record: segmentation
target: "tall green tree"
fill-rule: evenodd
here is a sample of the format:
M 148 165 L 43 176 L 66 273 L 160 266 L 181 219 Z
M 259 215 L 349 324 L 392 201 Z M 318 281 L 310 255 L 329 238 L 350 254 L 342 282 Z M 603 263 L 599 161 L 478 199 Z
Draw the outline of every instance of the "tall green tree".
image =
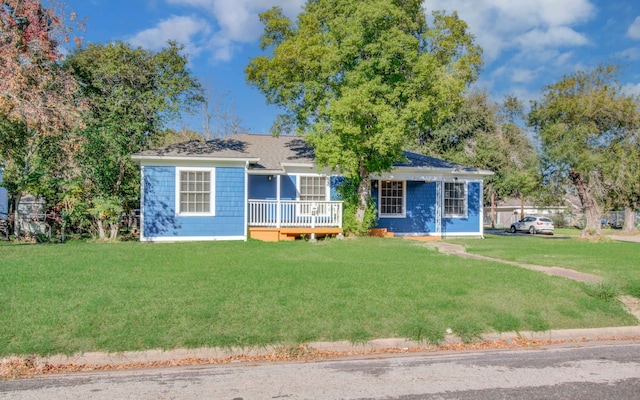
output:
M 463 92 L 477 77 L 482 62 L 480 48 L 474 44 L 473 36 L 467 32 L 467 24 L 456 16 L 435 11 L 428 20 L 420 0 L 309 0 L 295 23 L 285 17 L 278 6 L 260 15 L 264 28 L 260 47 L 270 53 L 252 59 L 245 70 L 248 82 L 264 93 L 268 103 L 281 106 L 284 112 L 273 125 L 274 134 L 294 132 L 302 136 L 314 149 L 318 165 L 338 170 L 348 178 L 357 182 L 359 203 L 356 212 L 356 221 L 363 222 L 371 193 L 371 174 L 389 170 L 402 156 L 402 151 L 408 137 L 415 137 L 452 115 L 462 99 Z
M 583 205 L 586 221 L 582 237 L 597 237 L 601 236 L 600 218 L 604 192 L 603 185 L 603 166 L 606 160 L 605 154 L 614 142 L 624 137 L 637 121 L 637 105 L 632 97 L 624 94 L 616 79 L 618 67 L 608 65 L 601 65 L 591 70 L 578 72 L 566 76 L 560 81 L 544 88 L 542 100 L 534 102 L 529 117 L 529 123 L 539 135 L 545 160 L 551 165 L 547 167 L 557 170 L 560 176 L 566 177 L 574 187 Z
M 496 200 L 512 197 L 526 198 L 534 194 L 540 183 L 540 162 L 536 149 L 521 125 L 523 113 L 523 107 L 520 101 L 513 96 L 507 96 L 501 105 L 490 98 L 486 91 L 472 91 L 465 98 L 463 103 L 455 114 L 433 129 L 424 133 L 414 149 L 425 154 L 493 171 L 494 175 L 486 178 L 484 187 L 485 193 L 484 199 L 488 201 L 492 196 Z
M 160 132 L 166 123 L 178 119 L 182 111 L 194 111 L 202 99 L 201 88 L 197 80 L 191 76 L 187 68 L 187 59 L 179 52 L 183 49 L 172 41 L 158 53 L 116 42 L 107 44 L 91 44 L 76 51 L 67 58 L 66 65 L 71 68 L 81 87 L 80 96 L 88 103 L 88 110 L 83 116 L 86 128 L 79 132 L 80 140 L 77 155 L 77 162 L 86 185 L 90 187 L 92 206 L 101 239 L 107 237 L 107 230 L 112 240 L 117 235 L 119 214 L 123 211 L 128 212 L 137 207 L 139 196 L 139 178 L 138 169 L 131 159 L 131 154 L 152 147 L 154 137 Z

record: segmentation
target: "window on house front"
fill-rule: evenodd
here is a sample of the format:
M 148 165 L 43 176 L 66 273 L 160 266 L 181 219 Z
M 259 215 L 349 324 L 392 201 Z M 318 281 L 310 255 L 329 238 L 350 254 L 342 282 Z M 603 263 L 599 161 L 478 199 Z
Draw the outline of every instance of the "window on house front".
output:
M 299 176 L 298 186 L 299 198 L 300 201 L 311 202 L 324 202 L 328 200 L 327 178 L 323 176 Z M 316 204 L 316 207 L 315 211 L 316 215 L 323 215 L 327 212 L 327 208 L 326 204 Z M 312 214 L 312 204 L 302 204 L 300 210 L 301 214 Z
M 379 211 L 380 217 L 403 217 L 405 214 L 405 182 L 401 181 L 380 181 L 379 188 Z
M 445 182 L 444 187 L 444 211 L 445 217 L 466 217 L 467 213 L 466 188 L 466 183 L 462 182 Z
M 299 192 L 301 201 L 327 201 L 327 181 L 326 177 L 316 176 L 300 176 Z
M 177 206 L 179 214 L 197 215 L 210 215 L 214 213 L 213 182 L 213 169 L 180 169 L 177 171 L 178 179 L 177 186 L 178 190 L 177 197 Z

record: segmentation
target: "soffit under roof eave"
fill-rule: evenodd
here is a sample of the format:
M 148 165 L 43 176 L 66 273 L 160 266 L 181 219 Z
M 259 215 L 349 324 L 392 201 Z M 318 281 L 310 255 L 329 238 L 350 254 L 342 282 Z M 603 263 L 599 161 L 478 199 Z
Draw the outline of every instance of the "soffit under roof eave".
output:
M 130 158 L 140 164 L 144 162 L 151 161 L 161 162 L 161 163 L 165 164 L 169 162 L 218 162 L 227 163 L 231 162 L 244 163 L 256 163 L 260 161 L 260 158 L 244 158 L 222 157 L 214 157 L 180 156 L 168 156 L 146 155 L 132 155 Z
M 371 174 L 371 179 L 390 179 L 421 180 L 427 180 L 442 179 L 446 177 L 472 177 L 476 178 L 494 175 L 492 171 L 483 170 L 467 171 L 460 170 L 458 171 L 448 168 L 417 168 L 397 167 L 391 171 L 375 174 Z

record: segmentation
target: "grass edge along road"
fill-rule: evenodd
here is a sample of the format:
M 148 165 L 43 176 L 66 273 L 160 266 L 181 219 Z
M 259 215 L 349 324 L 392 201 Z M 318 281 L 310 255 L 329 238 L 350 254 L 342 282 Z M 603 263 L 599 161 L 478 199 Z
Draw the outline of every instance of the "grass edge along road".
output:
M 594 296 L 583 284 L 498 263 L 479 261 L 444 255 L 420 243 L 396 239 L 362 238 L 342 241 L 330 240 L 311 245 L 305 242 L 204 242 L 157 244 L 129 242 L 111 244 L 72 242 L 60 246 L 0 244 L 0 356 L 68 354 L 96 351 L 116 352 L 155 349 L 287 345 L 318 341 L 347 340 L 359 344 L 375 338 L 398 337 L 439 344 L 449 328 L 465 341 L 473 341 L 483 333 L 633 325 L 638 323 L 619 303 Z

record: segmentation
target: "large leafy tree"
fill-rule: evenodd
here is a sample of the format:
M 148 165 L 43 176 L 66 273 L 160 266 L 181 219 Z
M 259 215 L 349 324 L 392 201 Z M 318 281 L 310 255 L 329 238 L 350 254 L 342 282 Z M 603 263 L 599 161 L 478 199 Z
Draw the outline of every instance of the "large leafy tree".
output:
M 37 183 L 44 172 L 41 166 L 43 147 L 54 141 L 58 144 L 56 152 L 59 164 L 65 164 L 73 149 L 68 140 L 61 140 L 60 132 L 80 123 L 78 112 L 81 106 L 72 95 L 77 87 L 75 80 L 60 64 L 63 57 L 60 46 L 69 39 L 71 29 L 60 8 L 44 7 L 39 0 L 4 0 L 0 6 L 0 165 L 6 168 L 4 184 L 9 190 L 15 212 L 25 190 L 37 195 L 40 187 Z
M 485 199 L 502 199 L 513 196 L 524 198 L 533 195 L 540 182 L 539 157 L 533 144 L 520 125 L 523 108 L 521 102 L 513 96 L 507 96 L 501 104 L 490 99 L 486 91 L 473 91 L 466 96 L 463 103 L 455 114 L 433 129 L 422 134 L 415 148 L 420 152 L 431 156 L 444 158 L 456 162 L 492 170 L 495 174 L 485 180 Z
M 476 79 L 481 63 L 481 51 L 467 31 L 467 25 L 454 14 L 448 15 L 435 11 L 428 20 L 420 0 L 309 0 L 295 23 L 283 15 L 278 6 L 260 15 L 265 27 L 260 46 L 271 53 L 252 59 L 246 69 L 247 80 L 266 95 L 268 103 L 279 105 L 285 111 L 274 124 L 273 133 L 296 131 L 313 147 L 318 165 L 338 170 L 357 183 L 359 203 L 356 209 L 356 220 L 362 222 L 369 202 L 372 174 L 388 170 L 399 160 L 408 137 L 415 137 L 452 115 L 469 83 Z
M 612 145 L 625 137 L 637 124 L 637 105 L 633 97 L 624 94 L 616 80 L 617 67 L 609 65 L 601 65 L 589 71 L 580 71 L 564 77 L 561 81 L 544 88 L 542 100 L 534 103 L 529 118 L 530 125 L 535 128 L 540 138 L 544 159 L 549 163 L 548 167 L 557 170 L 557 176 L 567 177 L 574 187 L 583 205 L 586 221 L 582 237 L 597 237 L 601 235 L 600 219 L 601 215 L 601 204 L 604 198 L 603 171 L 605 164 L 610 161 L 606 156 Z M 617 161 L 624 164 L 624 158 Z
M 66 65 L 70 67 L 81 86 L 80 96 L 88 103 L 88 109 L 83 116 L 86 127 L 78 133 L 81 139 L 77 153 L 77 160 L 85 186 L 89 187 L 93 213 L 96 217 L 100 237 L 105 238 L 109 226 L 111 239 L 117 235 L 119 213 L 129 211 L 136 207 L 139 198 L 138 169 L 131 159 L 131 154 L 152 146 L 154 137 L 159 134 L 166 123 L 178 119 L 182 111 L 194 111 L 202 98 L 199 82 L 187 71 L 187 58 L 180 53 L 181 47 L 170 41 L 167 47 L 158 52 L 135 48 L 121 42 L 105 44 L 92 44 L 76 51 L 67 58 Z

